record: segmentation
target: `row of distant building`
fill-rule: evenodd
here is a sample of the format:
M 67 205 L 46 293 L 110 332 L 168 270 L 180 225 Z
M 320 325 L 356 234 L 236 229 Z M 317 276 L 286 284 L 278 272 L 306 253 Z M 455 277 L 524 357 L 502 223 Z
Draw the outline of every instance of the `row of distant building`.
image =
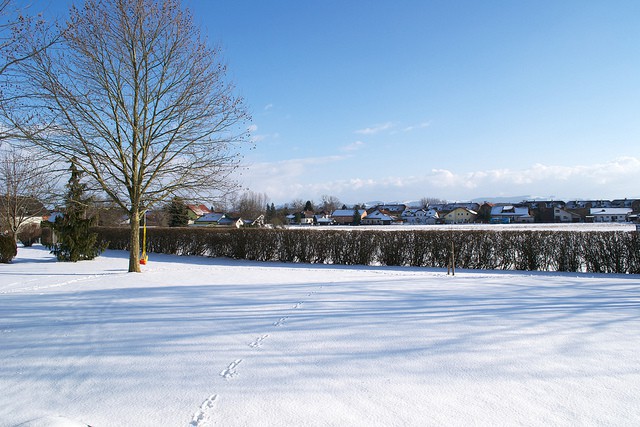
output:
M 402 224 L 415 225 L 489 223 L 551 223 L 610 222 L 638 222 L 640 211 L 640 199 L 625 199 L 621 200 L 591 200 L 566 202 L 560 201 L 525 201 L 516 204 L 498 203 L 447 203 L 435 204 L 424 207 L 414 207 L 404 204 L 381 204 L 367 208 L 339 209 L 328 212 L 301 211 L 289 214 L 286 219 L 290 225 L 313 225 L 320 226 L 343 225 L 395 225 Z M 245 219 L 219 212 L 212 212 L 203 205 L 189 205 L 190 224 L 197 226 L 231 226 L 235 227 L 264 225 L 264 215 L 257 218 Z

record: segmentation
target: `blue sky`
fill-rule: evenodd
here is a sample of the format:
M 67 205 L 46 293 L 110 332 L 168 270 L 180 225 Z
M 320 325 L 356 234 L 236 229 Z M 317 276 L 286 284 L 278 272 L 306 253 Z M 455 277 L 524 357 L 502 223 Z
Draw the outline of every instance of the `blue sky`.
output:
M 417 200 L 423 197 L 459 200 L 501 196 L 531 196 L 560 199 L 640 197 L 640 24 L 640 1 L 549 0 L 477 1 L 346 1 L 185 0 L 212 43 L 222 46 L 230 77 L 250 108 L 255 149 L 245 153 L 246 168 L 239 177 L 250 190 L 265 194 L 276 204 L 298 199 L 319 201 L 322 195 L 332 195 L 347 203 Z

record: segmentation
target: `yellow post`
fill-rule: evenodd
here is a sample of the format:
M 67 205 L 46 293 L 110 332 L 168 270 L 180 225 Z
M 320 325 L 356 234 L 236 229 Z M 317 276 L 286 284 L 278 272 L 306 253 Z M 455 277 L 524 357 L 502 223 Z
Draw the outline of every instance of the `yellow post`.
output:
M 146 265 L 148 260 L 148 257 L 146 251 L 146 211 L 144 212 L 143 223 L 143 236 L 142 249 L 142 253 L 140 259 L 140 264 L 142 265 Z

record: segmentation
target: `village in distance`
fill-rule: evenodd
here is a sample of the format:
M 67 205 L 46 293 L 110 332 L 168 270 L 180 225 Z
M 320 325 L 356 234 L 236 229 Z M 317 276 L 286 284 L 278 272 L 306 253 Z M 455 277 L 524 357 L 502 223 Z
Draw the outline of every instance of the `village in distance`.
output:
M 372 202 L 353 205 L 341 204 L 337 198 L 324 196 L 322 201 L 316 205 L 311 201 L 297 201 L 277 207 L 272 203 L 264 203 L 261 197 L 251 193 L 239 198 L 228 211 L 208 207 L 203 204 L 186 204 L 170 207 L 160 214 L 150 215 L 150 225 L 181 225 L 213 227 L 276 226 L 313 226 L 404 225 L 466 224 L 481 223 L 485 224 L 536 223 L 614 223 L 637 222 L 640 211 L 640 199 L 590 200 L 578 200 L 570 201 L 529 199 L 518 203 L 477 201 L 463 202 L 448 202 L 443 200 L 424 198 L 419 201 L 399 203 Z M 180 215 L 182 219 L 176 224 L 176 215 Z M 172 204 L 182 202 L 174 200 Z

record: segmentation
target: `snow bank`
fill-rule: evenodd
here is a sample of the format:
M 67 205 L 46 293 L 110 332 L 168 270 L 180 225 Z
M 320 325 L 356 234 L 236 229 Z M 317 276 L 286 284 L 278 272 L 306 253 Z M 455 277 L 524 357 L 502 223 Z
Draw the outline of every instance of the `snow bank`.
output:
M 17 261 L 0 269 L 0 426 L 30 425 L 31 420 L 79 420 L 93 426 L 155 426 L 410 425 L 636 425 L 640 417 L 640 280 L 636 276 L 462 271 L 451 277 L 444 271 L 413 268 L 312 266 L 152 255 L 142 274 L 126 274 L 127 254 L 109 250 L 94 262 L 58 263 L 42 248 L 20 248 Z

